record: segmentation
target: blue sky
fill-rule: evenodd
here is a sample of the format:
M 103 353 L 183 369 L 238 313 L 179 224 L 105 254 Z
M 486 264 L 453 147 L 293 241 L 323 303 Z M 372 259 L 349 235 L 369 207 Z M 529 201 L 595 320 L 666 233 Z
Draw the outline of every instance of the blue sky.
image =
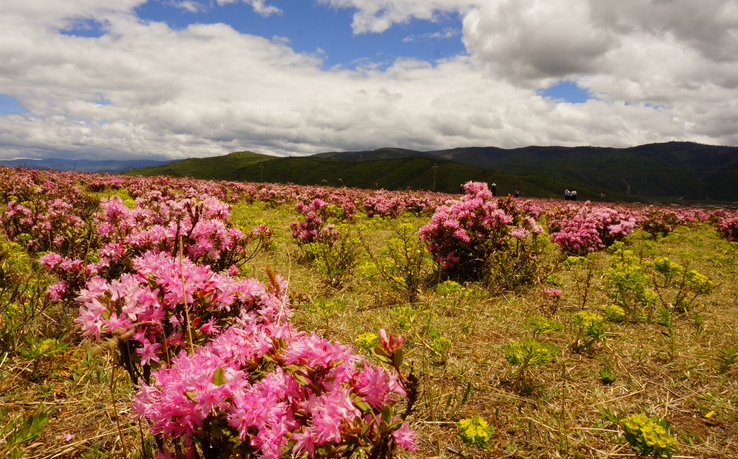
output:
M 241 149 L 276 155 L 304 155 L 327 151 L 396 147 L 429 150 L 467 146 L 590 145 L 619 147 L 674 140 L 731 145 L 738 144 L 738 59 L 734 45 L 738 32 L 738 13 L 733 0 L 710 0 L 707 8 L 687 0 L 668 2 L 623 2 L 619 0 L 136 0 L 31 0 L 0 3 L 0 157 L 139 158 L 177 158 L 218 155 Z

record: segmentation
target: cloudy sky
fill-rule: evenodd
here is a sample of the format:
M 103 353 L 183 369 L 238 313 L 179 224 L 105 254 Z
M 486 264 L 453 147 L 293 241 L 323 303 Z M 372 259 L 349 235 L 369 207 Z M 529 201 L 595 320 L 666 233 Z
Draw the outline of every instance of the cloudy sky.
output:
M 387 146 L 431 150 L 462 146 L 590 145 L 622 147 L 661 141 L 680 140 L 738 146 L 738 2 L 732 0 L 317 0 L 21 0 L 0 2 L 0 158 L 134 159 L 204 157 L 242 150 L 278 155 L 303 155 L 326 151 L 370 149 Z

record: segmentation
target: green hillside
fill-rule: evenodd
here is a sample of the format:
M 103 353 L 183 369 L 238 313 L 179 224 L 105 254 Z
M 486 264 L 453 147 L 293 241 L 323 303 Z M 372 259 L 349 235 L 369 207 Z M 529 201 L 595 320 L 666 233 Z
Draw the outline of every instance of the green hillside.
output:
M 589 147 L 529 147 L 507 150 L 492 147 L 478 148 L 461 148 L 436 152 L 439 157 L 483 168 L 492 168 L 511 175 L 523 174 L 538 175 L 569 183 L 576 187 L 585 184 L 589 186 L 603 188 L 619 193 L 644 196 L 653 199 L 680 198 L 707 201 L 712 200 L 733 201 L 738 200 L 738 148 L 703 145 L 685 142 L 669 142 L 622 149 Z
M 187 160 L 129 171 L 128 174 L 184 176 L 207 179 L 285 183 L 391 189 L 433 189 L 434 164 L 437 164 L 435 190 L 453 193 L 458 192 L 459 184 L 472 180 L 497 182 L 500 194 L 513 193 L 516 186 L 520 187 L 523 196 L 560 197 L 566 187 L 577 189 L 580 199 L 598 199 L 601 191 L 614 200 L 655 200 L 738 201 L 738 148 L 710 146 L 684 142 L 670 142 L 622 149 L 590 147 L 528 147 L 508 150 L 492 147 L 459 148 L 433 152 L 424 152 L 394 148 L 385 148 L 372 151 L 332 152 L 306 157 L 277 158 L 250 152 L 236 152 L 225 156 Z
M 497 184 L 499 194 L 513 194 L 516 187 L 520 187 L 522 197 L 560 197 L 567 183 L 550 178 L 531 176 L 515 176 L 446 160 L 426 157 L 406 157 L 368 161 L 351 161 L 320 158 L 315 156 L 303 157 L 276 158 L 252 153 L 234 153 L 223 157 L 185 160 L 162 166 L 131 170 L 130 175 L 164 175 L 210 179 L 257 182 L 262 181 L 276 183 L 291 183 L 303 185 L 315 185 L 344 186 L 371 189 L 381 188 L 391 190 L 413 189 L 434 190 L 434 165 L 436 178 L 435 190 L 450 193 L 458 193 L 460 184 L 473 180 Z M 577 188 L 581 199 L 599 199 L 600 192 L 604 190 L 610 199 L 625 200 L 637 200 L 637 197 L 617 194 L 595 187 L 583 185 Z
M 266 161 L 273 160 L 273 156 L 259 154 L 247 151 L 241 151 L 222 156 L 203 158 L 193 158 L 169 163 L 162 165 L 152 166 L 129 170 L 123 175 L 135 175 L 148 176 L 167 175 L 175 177 L 190 177 L 200 179 L 226 179 L 225 176 L 233 172 L 233 170 Z

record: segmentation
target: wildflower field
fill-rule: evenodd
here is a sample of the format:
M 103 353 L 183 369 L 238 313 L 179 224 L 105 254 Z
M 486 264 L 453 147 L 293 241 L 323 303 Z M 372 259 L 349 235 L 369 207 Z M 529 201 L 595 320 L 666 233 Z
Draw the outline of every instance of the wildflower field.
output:
M 0 168 L 0 458 L 384 458 L 467 457 L 554 458 L 676 457 L 713 458 L 738 457 L 738 214 L 737 210 L 493 197 L 485 183 L 467 182 L 464 195 L 142 177 Z

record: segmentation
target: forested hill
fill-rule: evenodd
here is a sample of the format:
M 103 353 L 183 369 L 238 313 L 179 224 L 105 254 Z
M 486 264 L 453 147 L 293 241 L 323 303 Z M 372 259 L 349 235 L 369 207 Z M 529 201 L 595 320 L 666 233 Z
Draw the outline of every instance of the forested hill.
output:
M 460 183 L 470 180 L 496 182 L 501 193 L 511 193 L 519 186 L 523 196 L 560 197 L 565 187 L 576 188 L 582 198 L 597 199 L 601 191 L 613 200 L 709 201 L 738 202 L 738 148 L 713 146 L 682 142 L 671 142 L 619 149 L 592 147 L 530 147 L 511 149 L 488 147 L 459 148 L 432 152 L 387 148 L 369 151 L 323 153 L 307 157 L 278 158 L 249 152 L 237 152 L 226 156 L 179 161 L 164 165 L 133 170 L 129 174 L 182 176 L 230 180 L 265 181 L 269 182 L 393 189 L 434 189 L 441 191 L 456 193 Z

